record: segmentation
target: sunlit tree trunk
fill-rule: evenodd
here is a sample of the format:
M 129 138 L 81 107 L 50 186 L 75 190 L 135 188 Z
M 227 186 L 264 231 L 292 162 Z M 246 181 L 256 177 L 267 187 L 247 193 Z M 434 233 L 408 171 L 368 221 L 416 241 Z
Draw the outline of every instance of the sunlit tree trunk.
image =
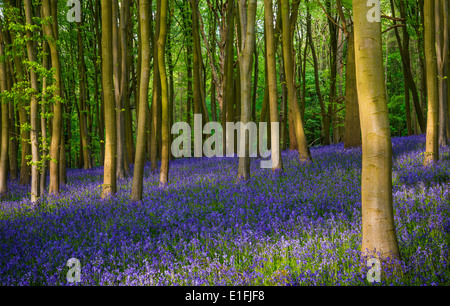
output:
M 361 194 L 362 200 L 362 256 L 372 255 L 381 259 L 386 257 L 399 258 L 399 251 L 394 222 L 392 192 L 392 148 L 386 92 L 384 78 L 382 51 L 381 22 L 369 22 L 367 15 L 369 8 L 365 1 L 353 0 L 355 53 L 357 88 L 361 122 L 363 155 L 362 160 Z
M 102 194 L 102 198 L 106 198 L 116 193 L 116 143 L 117 139 L 116 132 L 116 118 L 113 79 L 112 37 L 112 4 L 111 0 L 101 0 L 102 32 L 102 76 L 105 111 L 105 150 L 104 173 L 104 180 Z
M 311 158 L 305 133 L 298 103 L 297 94 L 297 90 L 294 83 L 295 82 L 294 69 L 294 61 L 292 43 L 291 28 L 289 12 L 289 0 L 281 0 L 281 5 L 283 41 L 283 54 L 285 73 L 286 80 L 288 91 L 289 108 L 292 113 L 294 124 L 290 127 L 295 129 L 295 134 L 297 142 L 297 146 L 300 161 L 306 162 L 310 162 Z
M 266 50 L 267 53 L 266 58 L 267 63 L 268 88 L 270 104 L 270 122 L 273 123 L 279 124 L 278 101 L 276 75 L 276 58 L 274 37 L 273 10 L 273 4 L 272 0 L 264 0 L 265 8 L 265 13 L 266 45 L 267 43 Z M 283 167 L 281 157 L 280 133 L 271 133 L 271 147 L 273 164 L 272 165 L 272 171 L 282 170 Z
M 1 100 L 1 137 L 0 160 L 0 199 L 5 196 L 8 190 L 7 186 L 8 174 L 8 160 L 9 138 L 9 119 L 8 115 L 9 111 L 8 109 L 9 107 L 7 99 L 3 96 Z M 4 29 L 0 28 L 0 92 L 2 93 L 7 90 L 7 79 L 5 59 L 5 48 L 3 36 L 3 30 Z
M 38 119 L 39 119 L 38 102 L 37 94 L 39 93 L 37 74 L 35 68 L 30 68 L 30 78 L 32 90 L 30 110 L 30 122 L 31 128 L 30 135 L 32 156 L 31 175 L 31 203 L 34 204 L 38 201 L 39 195 L 39 167 L 38 163 L 40 158 L 39 154 L 38 131 L 39 124 Z M 36 63 L 36 53 L 33 43 L 33 35 L 30 29 L 26 30 L 27 42 L 27 46 L 28 60 L 32 63 Z M 32 7 L 31 0 L 25 0 L 25 6 L 26 24 L 31 27 L 32 23 Z
M 424 165 L 428 165 L 439 160 L 439 145 L 438 141 L 439 127 L 439 99 L 437 73 L 436 51 L 435 44 L 435 1 L 439 0 L 425 0 L 424 5 L 424 31 L 426 67 L 427 90 L 428 94 L 428 113 L 426 139 L 426 152 L 425 154 Z

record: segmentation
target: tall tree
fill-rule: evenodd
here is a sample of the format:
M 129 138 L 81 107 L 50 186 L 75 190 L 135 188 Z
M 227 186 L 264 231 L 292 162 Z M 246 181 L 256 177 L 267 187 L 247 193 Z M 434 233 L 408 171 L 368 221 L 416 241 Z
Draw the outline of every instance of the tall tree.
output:
M 112 35 L 113 39 L 112 44 L 113 59 L 114 83 L 115 110 L 116 118 L 116 134 L 117 138 L 116 143 L 116 178 L 120 180 L 126 176 L 125 169 L 125 154 L 126 150 L 125 135 L 124 105 L 123 101 L 124 97 L 124 89 L 122 86 L 122 79 L 124 76 L 122 73 L 123 64 L 122 59 L 122 47 L 122 39 L 119 34 L 119 7 L 118 0 L 112 0 L 112 17 L 113 15 Z M 125 21 L 121 17 L 120 24 L 121 24 Z M 122 3 L 122 10 L 124 7 L 124 3 Z M 126 59 L 125 64 L 126 66 Z
M 361 128 L 360 123 L 358 99 L 356 77 L 354 39 L 354 33 L 353 31 L 349 33 L 348 44 L 348 51 L 346 73 L 346 81 L 345 104 L 346 108 L 345 121 L 345 125 L 344 146 L 347 148 L 361 146 Z
M 61 67 L 57 42 L 58 38 L 55 29 L 55 22 L 52 17 L 52 11 L 57 9 L 57 0 L 43 0 L 42 7 L 45 20 L 43 27 L 44 34 L 47 38 L 47 42 L 50 48 L 51 62 L 54 73 L 54 87 L 53 98 L 55 101 L 53 109 L 53 115 L 52 134 L 50 152 L 50 181 L 49 192 L 50 194 L 59 195 L 60 179 L 59 175 L 60 151 L 60 147 L 62 136 L 62 112 Z
M 283 55 L 286 81 L 288 90 L 288 101 L 294 124 L 291 128 L 295 129 L 295 134 L 297 142 L 297 147 L 299 155 L 299 159 L 304 162 L 311 162 L 311 157 L 303 125 L 303 118 L 301 118 L 300 109 L 298 104 L 297 91 L 295 84 L 294 67 L 295 66 L 293 53 L 291 29 L 290 7 L 288 0 L 281 0 L 282 35 L 283 49 Z
M 387 100 L 384 79 L 384 74 L 382 54 L 381 22 L 369 22 L 367 17 L 370 7 L 366 6 L 366 1 L 353 0 L 356 74 L 358 98 L 360 110 L 362 137 L 362 148 L 363 152 L 361 181 L 362 187 L 361 195 L 362 201 L 362 245 L 361 249 L 363 256 L 371 255 L 383 259 L 387 257 L 396 258 L 400 257 L 394 222 L 392 192 L 392 148 Z
M 428 95 L 428 112 L 427 121 L 426 144 L 426 151 L 424 161 L 424 165 L 428 165 L 439 160 L 439 145 L 438 141 L 439 129 L 439 98 L 437 74 L 436 49 L 435 44 L 435 2 L 440 0 L 425 0 L 424 5 L 424 38 L 426 65 L 427 91 Z
M 168 184 L 169 176 L 169 158 L 170 152 L 169 133 L 170 135 L 169 126 L 169 101 L 168 84 L 165 60 L 165 46 L 167 33 L 168 5 L 168 0 L 161 0 L 160 31 L 157 43 L 158 51 L 158 58 L 161 84 L 162 106 L 162 147 L 160 177 L 160 185 L 163 187 Z
M 7 193 L 8 167 L 8 156 L 9 138 L 9 134 L 8 101 L 5 96 L 2 96 L 1 101 L 1 136 L 0 159 L 0 200 Z M 3 93 L 7 90 L 7 80 L 5 50 L 4 37 L 3 28 L 0 21 L 0 92 Z
M 150 39 L 150 0 L 139 0 L 139 19 L 141 35 L 140 36 L 142 40 L 140 49 L 141 57 L 140 82 L 139 91 L 139 116 L 137 135 L 136 150 L 133 181 L 132 184 L 131 201 L 142 201 L 143 183 L 143 171 L 146 158 L 146 134 L 148 106 L 148 96 L 150 73 L 150 62 L 151 58 Z
M 31 66 L 30 73 L 30 78 L 32 91 L 31 95 L 30 116 L 30 121 L 31 128 L 30 135 L 32 156 L 31 173 L 31 203 L 35 204 L 39 197 L 39 167 L 38 163 L 40 159 L 39 153 L 38 134 L 39 119 L 38 100 L 37 96 L 39 92 L 37 72 L 35 68 Z M 36 50 L 33 41 L 33 34 L 31 29 L 33 28 L 32 13 L 32 5 L 31 0 L 24 0 L 25 7 L 26 25 L 27 46 L 28 60 L 32 63 L 36 63 Z
M 274 124 L 279 124 L 279 118 L 277 98 L 276 66 L 275 44 L 274 39 L 273 4 L 272 0 L 264 0 L 265 8 L 265 18 L 266 40 L 266 56 L 267 66 L 268 86 L 270 109 L 270 122 Z M 272 171 L 274 172 L 283 168 L 281 156 L 281 149 L 279 133 L 271 133 L 272 167 Z
M 246 126 L 251 120 L 251 79 L 253 63 L 253 56 L 255 45 L 255 31 L 256 19 L 257 1 L 253 0 L 245 1 L 241 0 L 239 3 L 239 9 L 241 32 L 239 68 L 240 68 L 241 89 L 240 93 L 241 97 L 241 123 Z M 243 127 L 240 134 L 240 154 L 245 151 L 244 156 L 239 156 L 238 180 L 248 180 L 250 177 L 250 156 L 249 147 L 250 145 L 249 132 Z
M 87 71 L 85 62 L 84 49 L 84 43 L 82 29 L 82 21 L 77 26 L 78 53 L 79 75 L 79 103 L 78 107 L 79 111 L 79 120 L 80 134 L 82 147 L 83 169 L 91 169 L 92 167 L 90 148 L 87 119 L 88 113 L 86 106 L 86 89 L 87 85 L 86 74 Z
M 448 115 L 447 90 L 448 79 L 447 78 L 449 40 L 448 23 L 448 18 L 449 14 L 448 9 L 448 0 L 436 0 L 435 5 L 436 38 L 436 46 L 437 64 L 438 80 L 439 102 L 439 146 L 445 146 L 448 144 L 447 133 L 447 126 L 449 123 L 447 120 Z
M 116 143 L 117 139 L 116 132 L 116 118 L 113 79 L 112 35 L 112 2 L 109 0 L 101 0 L 102 36 L 102 75 L 105 116 L 105 150 L 104 173 L 104 180 L 102 194 L 102 198 L 106 198 L 116 193 Z

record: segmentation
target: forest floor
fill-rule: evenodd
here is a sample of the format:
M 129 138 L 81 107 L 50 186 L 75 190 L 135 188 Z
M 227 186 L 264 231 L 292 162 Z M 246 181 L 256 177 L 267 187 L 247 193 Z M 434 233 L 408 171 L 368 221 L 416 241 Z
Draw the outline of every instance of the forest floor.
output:
M 273 176 L 270 169 L 260 169 L 259 159 L 252 159 L 251 180 L 247 183 L 235 183 L 238 162 L 236 158 L 220 158 L 180 159 L 171 162 L 169 188 L 158 188 L 158 173 L 151 174 L 148 164 L 144 172 L 144 201 L 140 204 L 129 202 L 132 178 L 120 181 L 117 195 L 109 200 L 100 200 L 103 169 L 69 170 L 68 181 L 59 198 L 44 198 L 36 211 L 29 209 L 29 187 L 20 187 L 17 182 L 9 182 L 10 195 L 0 203 L 0 285 L 67 285 L 68 259 L 77 258 L 81 264 L 81 285 L 337 285 L 372 285 L 365 279 L 369 269 L 360 257 L 361 235 L 361 149 L 346 149 L 341 145 L 311 148 L 314 164 L 300 165 L 295 152 L 283 152 L 284 173 Z M 401 255 L 401 273 L 384 264 L 381 285 L 450 285 L 450 148 L 441 148 L 441 162 L 429 168 L 422 167 L 425 139 L 424 135 L 393 139 L 394 162 L 393 191 L 395 222 Z

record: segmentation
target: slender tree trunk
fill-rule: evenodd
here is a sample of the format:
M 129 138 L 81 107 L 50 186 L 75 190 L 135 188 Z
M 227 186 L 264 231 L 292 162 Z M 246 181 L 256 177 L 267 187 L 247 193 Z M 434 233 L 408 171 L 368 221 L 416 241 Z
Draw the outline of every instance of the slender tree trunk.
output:
M 129 58 L 130 54 L 128 46 L 128 27 L 130 27 L 130 0 L 124 0 L 121 2 L 120 19 L 120 27 L 121 71 L 121 99 L 122 107 L 120 110 L 121 119 L 123 122 L 122 130 L 120 132 L 122 135 L 124 146 L 123 152 L 124 158 L 124 172 L 125 176 L 129 176 L 131 170 L 129 165 L 133 160 L 133 149 L 132 118 L 130 107 L 130 93 L 129 89 L 130 73 L 130 62 Z
M 356 74 L 358 97 L 361 121 L 363 158 L 362 163 L 362 245 L 361 249 L 363 256 L 371 255 L 380 259 L 400 257 L 394 222 L 392 192 L 392 148 L 386 92 L 384 81 L 382 50 L 381 23 L 376 22 L 370 23 L 366 17 L 369 9 L 365 1 L 353 0 Z
M 150 135 L 151 139 L 150 155 L 151 163 L 151 168 L 153 172 L 157 171 L 158 149 L 158 134 L 160 130 L 161 123 L 159 113 L 160 115 L 161 102 L 160 98 L 161 92 L 160 73 L 159 68 L 158 53 L 158 49 L 157 42 L 159 38 L 160 26 L 160 9 L 161 3 L 159 0 L 157 3 L 157 12 L 155 24 L 155 29 L 153 41 L 155 42 L 153 45 L 153 59 L 154 57 L 153 66 L 153 93 L 151 111 L 151 131 Z
M 202 94 L 203 89 L 202 82 L 202 75 L 201 70 L 202 64 L 201 49 L 199 33 L 198 0 L 190 0 L 191 4 L 192 14 L 193 50 L 193 93 L 194 111 L 194 115 L 199 114 L 203 116 L 203 123 L 209 122 L 209 119 L 206 110 L 204 106 L 204 100 Z
M 326 144 L 325 135 L 327 119 L 325 105 L 323 96 L 321 92 L 320 86 L 319 71 L 319 64 L 313 39 L 312 40 L 311 20 L 311 16 L 309 12 L 309 7 L 308 5 L 307 18 L 307 28 L 308 42 L 310 47 L 314 65 L 315 85 L 316 91 L 318 98 L 321 112 L 322 124 L 322 135 L 324 138 L 323 143 Z
M 142 43 L 139 51 L 141 54 L 140 83 L 139 104 L 139 117 L 137 134 L 136 151 L 131 198 L 132 201 L 142 201 L 143 185 L 143 171 L 146 158 L 146 135 L 148 104 L 148 94 L 150 75 L 150 61 L 151 57 L 150 42 L 150 5 L 149 0 L 139 0 L 139 19 Z
M 426 140 L 426 150 L 424 162 L 424 166 L 439 161 L 439 145 L 438 141 L 439 129 L 439 104 L 436 55 L 435 40 L 435 24 L 434 20 L 435 16 L 435 1 L 439 0 L 425 0 L 424 5 L 424 37 L 426 65 L 427 90 L 428 94 L 428 108 Z
M 239 1 L 239 8 L 241 32 L 240 50 L 241 56 L 239 60 L 240 76 L 241 114 L 241 121 L 243 125 L 247 125 L 251 120 L 251 72 L 253 64 L 253 56 L 255 45 L 255 30 L 257 1 L 255 0 L 249 0 L 247 7 L 247 2 Z M 247 181 L 250 177 L 250 157 L 249 146 L 250 142 L 249 135 L 245 128 L 241 128 L 240 141 L 239 163 L 237 179 Z
M 354 33 L 353 31 L 349 33 L 348 44 L 348 52 L 346 72 L 346 93 L 345 100 L 346 104 L 345 127 L 344 143 L 345 148 L 356 147 L 361 146 L 361 129 L 359 113 L 358 97 L 356 79 L 355 57 L 354 38 Z
M 157 43 L 158 51 L 158 57 L 160 76 L 161 83 L 162 107 L 162 149 L 161 158 L 160 181 L 160 186 L 164 187 L 167 186 L 169 179 L 169 157 L 170 153 L 169 134 L 169 100 L 168 85 L 165 61 L 165 47 L 167 32 L 167 28 L 168 0 L 161 0 L 160 30 Z
M 437 56 L 438 85 L 439 97 L 439 145 L 443 147 L 448 145 L 447 134 L 447 125 L 449 124 L 447 121 L 448 114 L 447 103 L 447 81 L 448 51 L 449 47 L 448 36 L 448 4 L 447 0 L 436 0 L 435 5 L 436 38 Z
M 259 58 L 256 44 L 256 40 L 255 39 L 254 56 L 255 60 L 254 69 L 254 80 L 253 84 L 252 103 L 252 121 L 256 123 L 256 113 L 257 93 L 258 86 L 259 66 Z
M 330 0 L 327 0 L 326 3 L 328 14 L 329 16 L 327 20 L 330 33 L 330 47 L 331 51 L 330 58 L 330 89 L 328 109 L 328 113 L 326 117 L 326 121 L 324 127 L 325 128 L 324 145 L 330 144 L 332 138 L 330 134 L 331 128 L 335 131 L 334 127 L 335 123 L 335 116 L 331 116 L 331 113 L 335 111 L 336 107 L 335 104 L 336 96 L 337 62 L 337 53 L 338 49 L 337 34 L 337 28 L 334 23 L 335 21 L 331 11 L 332 9 Z
M 0 199 L 6 195 L 8 191 L 7 183 L 8 179 L 8 163 L 9 135 L 8 100 L 5 96 L 2 96 L 1 113 L 1 138 L 0 161 Z M 7 77 L 5 60 L 5 48 L 3 36 L 3 29 L 1 26 L 0 31 L 0 74 L 0 92 L 2 93 L 7 90 Z
M 283 37 L 283 55 L 285 72 L 289 98 L 289 107 L 292 112 L 294 125 L 290 128 L 295 128 L 295 134 L 297 142 L 297 147 L 299 154 L 300 161 L 308 162 L 312 161 L 303 125 L 303 120 L 301 117 L 297 96 L 297 91 L 295 86 L 294 65 L 295 65 L 294 61 L 292 44 L 291 27 L 289 15 L 289 0 L 281 0 L 282 25 Z
M 54 69 L 54 87 L 53 98 L 57 101 L 54 103 L 53 112 L 52 135 L 50 151 L 50 180 L 49 193 L 55 195 L 59 195 L 59 186 L 60 182 L 59 173 L 60 153 L 60 149 L 62 134 L 62 105 L 61 101 L 62 97 L 61 85 L 61 68 L 57 43 L 57 37 L 54 28 L 51 24 L 44 24 L 43 29 L 46 36 L 48 44 L 50 48 L 52 68 Z M 52 0 L 50 5 L 50 0 L 43 0 L 43 12 L 44 18 L 49 18 L 52 14 L 52 7 L 57 5 L 56 1 Z
M 38 133 L 39 121 L 38 100 L 37 95 L 39 91 L 37 74 L 35 68 L 30 68 L 30 75 L 31 85 L 33 92 L 31 96 L 30 115 L 30 121 L 31 129 L 30 133 L 32 158 L 31 173 L 31 202 L 33 205 L 39 200 L 39 167 L 38 163 L 40 159 L 39 152 Z M 26 33 L 27 39 L 27 46 L 28 60 L 33 63 L 36 63 L 36 55 L 33 43 L 33 35 L 31 31 L 27 29 Z M 26 24 L 30 26 L 33 24 L 32 19 L 32 7 L 31 0 L 24 0 L 25 8 Z
M 101 0 L 102 34 L 102 76 L 105 111 L 105 150 L 104 173 L 104 180 L 101 198 L 106 198 L 116 193 L 116 143 L 117 139 L 116 130 L 116 118 L 115 107 L 113 79 L 112 34 L 112 29 L 113 25 L 112 20 L 112 2 L 109 0 Z
M 112 0 L 112 54 L 113 58 L 114 82 L 115 111 L 116 121 L 116 134 L 117 138 L 116 142 L 116 177 L 119 181 L 125 178 L 124 159 L 124 150 L 125 146 L 124 135 L 124 120 L 123 103 L 122 86 L 121 88 L 122 81 L 121 79 L 123 75 L 121 70 L 122 66 L 121 46 L 119 34 L 119 17 L 118 12 L 119 14 L 118 0 Z M 120 22 L 124 22 L 121 19 Z
M 226 70 L 224 76 L 224 95 L 222 116 L 223 132 L 224 133 L 223 142 L 224 156 L 226 156 L 226 149 L 229 142 L 230 135 L 227 134 L 226 129 L 226 123 L 230 122 L 235 122 L 234 115 L 234 56 L 234 1 L 229 4 L 227 15 L 227 31 L 225 59 L 225 66 Z
M 77 30 L 78 46 L 78 53 L 79 75 L 79 106 L 80 134 L 81 142 L 82 146 L 83 168 L 86 169 L 90 169 L 92 168 L 90 148 L 90 144 L 88 132 L 87 120 L 86 97 L 86 69 L 84 55 L 84 46 L 82 34 L 81 23 L 80 23 Z
M 273 5 L 272 0 L 264 0 L 265 8 L 265 13 L 266 45 L 266 61 L 268 62 L 267 69 L 268 81 L 270 105 L 270 117 L 271 125 L 279 124 L 278 104 L 276 74 L 276 57 L 274 37 L 273 10 Z M 280 138 L 278 133 L 272 131 L 271 136 L 272 164 L 272 171 L 275 172 L 283 169 L 281 154 Z

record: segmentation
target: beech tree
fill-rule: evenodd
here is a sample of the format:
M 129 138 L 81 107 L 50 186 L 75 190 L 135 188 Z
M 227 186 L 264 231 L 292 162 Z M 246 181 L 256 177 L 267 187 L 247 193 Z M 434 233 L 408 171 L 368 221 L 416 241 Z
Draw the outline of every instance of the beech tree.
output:
M 146 158 L 146 139 L 147 133 L 146 129 L 147 125 L 148 103 L 148 96 L 150 73 L 150 62 L 151 58 L 150 41 L 150 0 L 139 0 L 139 20 L 141 35 L 140 33 L 142 49 L 140 49 L 141 57 L 140 79 L 139 94 L 139 116 L 137 135 L 134 171 L 132 186 L 131 199 L 133 201 L 142 201 L 143 183 L 143 171 Z
M 158 51 L 158 58 L 161 84 L 162 108 L 162 145 L 160 177 L 160 184 L 163 188 L 168 184 L 169 176 L 169 161 L 170 149 L 169 136 L 170 132 L 169 121 L 169 98 L 168 85 L 165 61 L 165 47 L 167 32 L 168 6 L 168 0 L 161 0 L 160 19 L 160 30 L 157 43 Z
M 62 136 L 62 111 L 61 70 L 61 66 L 57 42 L 58 38 L 55 31 L 56 26 L 52 16 L 52 10 L 57 10 L 57 0 L 43 0 L 42 5 L 44 21 L 43 30 L 50 48 L 51 59 L 51 63 L 54 73 L 53 77 L 54 83 L 53 99 L 56 101 L 53 107 L 52 134 L 50 149 L 50 181 L 49 192 L 50 194 L 59 195 L 60 179 L 59 165 L 61 161 L 60 147 Z M 49 22 L 53 19 L 53 23 Z
M 8 159 L 9 137 L 9 126 L 8 109 L 9 107 L 7 98 L 4 96 L 2 96 L 1 101 L 1 136 L 0 159 L 0 199 L 4 197 L 8 190 L 7 186 L 8 174 Z M 7 82 L 6 65 L 4 37 L 2 21 L 0 19 L 0 91 L 3 95 L 7 88 Z
M 38 167 L 39 167 L 38 163 L 40 159 L 38 140 L 38 128 L 39 124 L 38 107 L 38 100 L 37 95 L 39 92 L 37 72 L 35 68 L 31 67 L 30 72 L 30 78 L 32 90 L 31 97 L 30 114 L 31 128 L 30 135 L 32 159 L 31 170 L 31 203 L 35 204 L 39 197 L 39 180 L 40 176 Z M 26 31 L 27 41 L 27 46 L 28 60 L 33 63 L 36 62 L 36 50 L 33 43 L 33 35 L 30 29 L 33 27 L 32 14 L 32 7 L 31 0 L 24 0 L 27 29 Z
M 385 259 L 386 257 L 399 258 L 399 251 L 394 221 L 392 191 L 392 148 L 386 92 L 384 80 L 384 74 L 382 54 L 381 22 L 370 22 L 367 17 L 370 7 L 366 6 L 366 1 L 353 0 L 355 55 L 357 88 L 361 122 L 362 138 L 362 172 L 361 181 L 362 187 L 361 191 L 362 203 L 362 245 L 361 249 L 363 256 L 371 255 Z
M 109 0 L 101 0 L 102 32 L 102 75 L 105 116 L 105 150 L 104 173 L 104 180 L 102 192 L 102 198 L 106 198 L 116 193 L 116 117 L 114 93 L 113 78 L 112 34 L 112 2 Z
M 257 1 L 255 0 L 246 1 L 242 0 L 239 3 L 239 12 L 241 32 L 240 51 L 240 57 L 239 62 L 241 85 L 240 83 L 241 107 L 241 121 L 243 125 L 247 125 L 251 120 L 251 80 L 253 61 L 253 56 L 255 45 L 255 30 Z M 240 154 L 244 153 L 244 156 L 239 156 L 238 180 L 248 180 L 250 176 L 250 152 L 249 148 L 250 144 L 249 133 L 246 129 L 242 128 L 239 141 L 240 141 Z
M 437 74 L 436 49 L 435 44 L 435 2 L 440 0 L 425 0 L 424 5 L 424 29 L 426 68 L 427 89 L 428 97 L 428 113 L 427 120 L 426 143 L 426 151 L 424 161 L 424 165 L 428 165 L 439 160 L 439 144 L 438 140 L 439 132 L 439 98 Z
M 279 118 L 277 98 L 276 66 L 275 43 L 274 41 L 273 6 L 272 0 L 264 0 L 265 16 L 266 40 L 266 56 L 267 66 L 268 88 L 270 104 L 270 122 L 272 123 L 279 124 Z M 271 133 L 271 140 L 272 162 L 273 160 L 272 171 L 274 172 L 282 169 L 281 149 L 279 133 Z
M 292 116 L 294 125 L 293 127 L 295 134 L 299 156 L 299 159 L 304 162 L 308 162 L 311 161 L 311 157 L 306 137 L 298 103 L 297 92 L 294 82 L 295 82 L 294 75 L 294 61 L 292 43 L 290 10 L 289 1 L 287 0 L 281 0 L 281 14 L 282 22 L 283 52 L 284 66 L 288 93 L 289 97 L 288 97 L 290 112 L 292 112 Z

